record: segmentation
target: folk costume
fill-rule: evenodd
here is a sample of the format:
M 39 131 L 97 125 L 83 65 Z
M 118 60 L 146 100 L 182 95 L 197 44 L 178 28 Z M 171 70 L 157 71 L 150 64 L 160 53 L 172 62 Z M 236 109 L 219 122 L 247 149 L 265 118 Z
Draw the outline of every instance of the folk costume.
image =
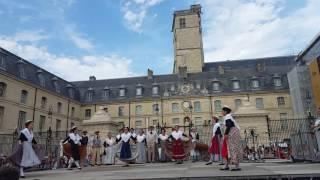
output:
M 81 162 L 81 164 L 86 166 L 87 164 L 88 166 L 88 153 L 86 152 L 89 152 L 87 148 L 88 147 L 89 137 L 87 135 L 87 131 L 82 132 L 84 133 L 81 138 L 81 145 L 85 147 L 84 150 L 85 148 L 85 156 L 84 161 Z
M 77 133 L 74 131 L 78 128 L 73 126 L 68 136 L 63 142 L 64 143 L 69 142 L 71 146 L 71 152 L 72 156 L 69 160 L 68 167 L 71 171 L 73 163 L 77 166 L 78 169 L 81 169 L 79 162 L 80 162 L 80 155 L 79 148 L 81 144 L 81 138 L 78 133 Z
M 177 161 L 177 164 L 182 164 L 183 162 L 183 160 L 186 156 L 186 154 L 184 150 L 183 137 L 187 137 L 183 132 L 177 129 L 175 129 L 168 138 L 171 139 L 172 143 L 172 158 Z
M 132 156 L 130 142 L 131 138 L 134 142 L 136 139 L 130 132 L 125 132 L 118 136 L 118 137 L 116 141 L 119 142 L 121 142 L 120 156 L 120 160 L 127 163 L 126 164 L 125 166 L 128 166 L 128 162 L 129 162 L 136 158 L 135 157 L 133 158 Z
M 157 133 L 155 131 L 151 130 L 147 132 L 146 140 L 147 144 L 148 163 L 149 162 L 155 162 L 156 150 L 157 137 Z
M 147 146 L 146 142 L 146 138 L 145 134 L 143 134 L 139 135 L 141 134 L 137 135 L 136 139 L 137 145 L 136 143 L 137 152 L 138 156 L 136 160 L 136 163 L 141 164 L 145 163 L 147 162 L 146 151 L 146 146 Z
M 159 147 L 160 145 L 159 152 L 159 160 L 160 162 L 164 162 L 168 161 L 168 158 L 165 152 L 166 150 L 166 143 L 168 140 L 168 135 L 164 134 L 165 135 L 161 134 L 158 137 Z
M 34 148 L 33 145 L 37 144 L 37 142 L 35 141 L 33 133 L 31 129 L 25 128 L 24 129 L 20 131 L 20 133 L 19 140 L 21 144 L 18 145 L 18 147 L 14 153 L 8 158 L 17 165 L 20 166 L 20 176 L 24 178 L 24 168 L 28 167 L 32 167 L 41 164 L 41 161 Z M 26 126 L 31 123 L 32 123 L 32 121 L 28 121 L 24 124 L 26 124 Z
M 99 134 L 99 131 L 96 131 L 95 134 L 92 139 L 92 143 L 91 156 L 91 163 L 90 163 L 92 166 L 97 165 L 101 165 L 101 155 L 102 141 Z
M 195 127 L 194 129 L 193 127 L 192 132 L 190 132 L 190 136 L 192 144 L 192 148 L 190 152 L 191 158 L 192 158 L 192 162 L 194 162 L 198 160 L 200 154 L 196 149 L 196 145 L 199 141 L 199 134 L 195 131 Z
M 235 164 L 236 167 L 232 170 L 236 171 L 241 170 L 239 167 L 239 163 L 241 159 L 241 155 L 240 134 L 240 129 L 236 122 L 230 113 L 231 109 L 227 107 L 224 107 L 223 110 L 225 109 L 227 113 L 224 117 L 224 124 L 226 128 L 224 135 L 223 141 L 222 150 L 221 154 L 223 158 L 227 160 L 225 167 L 220 170 L 229 170 L 228 164 L 231 162 L 231 164 Z
M 208 152 L 212 155 L 211 156 L 210 162 L 217 161 L 221 160 L 221 141 L 222 135 L 221 130 L 221 126 L 219 122 L 216 122 L 213 127 L 212 136 L 211 145 Z
M 107 137 L 104 142 L 103 144 L 104 148 L 104 155 L 102 161 L 103 164 L 107 165 L 111 165 L 115 164 L 115 147 L 116 139 L 112 137 Z

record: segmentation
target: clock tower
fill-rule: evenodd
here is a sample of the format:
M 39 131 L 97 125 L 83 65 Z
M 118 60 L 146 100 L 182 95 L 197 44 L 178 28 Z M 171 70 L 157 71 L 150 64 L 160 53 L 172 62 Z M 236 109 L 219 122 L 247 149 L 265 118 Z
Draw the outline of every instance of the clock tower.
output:
M 191 5 L 191 8 L 187 10 L 183 10 L 175 11 L 174 14 L 172 27 L 174 48 L 174 64 L 173 73 L 179 73 L 179 69 L 183 68 L 187 68 L 187 73 L 194 73 L 201 72 L 204 65 L 203 45 L 202 40 L 201 15 L 201 5 Z

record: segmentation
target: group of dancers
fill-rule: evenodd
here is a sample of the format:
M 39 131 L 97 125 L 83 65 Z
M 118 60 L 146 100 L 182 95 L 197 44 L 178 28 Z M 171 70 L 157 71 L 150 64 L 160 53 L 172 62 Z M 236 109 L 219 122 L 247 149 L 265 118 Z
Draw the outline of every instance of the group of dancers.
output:
M 114 137 L 109 132 L 105 140 L 101 139 L 98 131 L 95 132 L 94 136 L 89 139 L 85 130 L 82 136 L 79 135 L 77 126 L 72 127 L 66 139 L 61 143 L 69 143 L 71 151 L 71 156 L 68 161 L 68 168 L 71 169 L 75 166 L 80 170 L 84 163 L 80 161 L 81 157 L 80 148 L 84 146 L 86 152 L 89 148 L 90 160 L 91 166 L 104 164 L 111 165 L 115 164 L 115 159 L 117 152 L 117 146 L 120 146 L 120 153 L 119 160 L 125 163 L 126 166 L 133 162 L 138 163 L 155 162 L 156 159 L 163 162 L 174 161 L 178 164 L 182 164 L 185 159 L 187 159 L 190 153 L 192 161 L 197 160 L 198 153 L 195 148 L 186 148 L 186 141 L 190 140 L 190 144 L 194 144 L 199 141 L 199 135 L 193 128 L 188 137 L 176 124 L 169 136 L 163 128 L 159 136 L 151 125 L 146 133 L 142 129 L 136 134 L 133 130 L 126 127 L 120 130 L 118 135 Z M 217 116 L 213 116 L 212 139 L 208 152 L 210 153 L 210 161 L 206 164 L 209 165 L 214 161 L 220 161 L 224 166 L 219 170 L 230 170 L 230 164 L 236 165 L 231 170 L 236 171 L 241 170 L 239 164 L 241 158 L 240 133 L 240 129 L 237 123 L 231 114 L 232 109 L 225 105 L 222 109 L 223 123 L 220 124 Z M 9 157 L 13 162 L 20 167 L 20 176 L 24 178 L 24 168 L 38 165 L 41 163 L 41 159 L 33 145 L 37 143 L 33 136 L 33 121 L 26 121 L 24 129 L 20 132 L 19 143 L 19 148 Z M 131 144 L 136 144 L 136 152 L 134 156 L 132 152 Z M 84 158 L 87 159 L 88 155 Z

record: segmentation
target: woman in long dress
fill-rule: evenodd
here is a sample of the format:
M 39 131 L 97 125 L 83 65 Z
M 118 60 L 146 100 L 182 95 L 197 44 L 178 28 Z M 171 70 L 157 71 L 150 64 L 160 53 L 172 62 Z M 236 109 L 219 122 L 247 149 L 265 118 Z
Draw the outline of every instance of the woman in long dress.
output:
M 70 129 L 70 132 L 68 136 L 63 142 L 64 143 L 69 142 L 71 146 L 71 150 L 72 156 L 69 160 L 68 165 L 68 169 L 71 170 L 72 170 L 72 167 L 73 163 L 76 165 L 79 170 L 81 170 L 81 167 L 79 163 L 80 161 L 80 153 L 79 148 L 81 144 L 81 137 L 77 132 L 77 128 L 78 127 L 74 126 Z
M 186 157 L 187 153 L 185 153 L 183 141 L 183 137 L 187 137 L 180 129 L 179 131 L 179 127 L 180 126 L 176 125 L 174 130 L 169 137 L 170 140 L 171 138 L 172 144 L 172 154 L 173 154 L 172 158 L 177 161 L 177 164 L 181 164 L 183 163 L 183 159 Z
M 168 158 L 165 151 L 166 151 L 166 143 L 168 140 L 168 134 L 167 136 L 166 131 L 163 127 L 163 129 L 161 129 L 161 133 L 158 137 L 158 141 L 160 146 L 159 151 L 159 161 L 162 162 L 167 162 L 168 160 Z
M 114 146 L 116 142 L 116 139 L 113 137 L 112 136 L 111 132 L 109 132 L 106 139 L 105 140 L 103 144 L 103 145 L 105 149 L 104 151 L 103 164 L 108 165 L 114 165 L 115 163 L 115 148 Z
M 142 129 L 141 130 L 140 128 L 139 133 L 136 137 L 137 145 L 136 143 L 137 152 L 138 156 L 136 160 L 136 163 L 141 164 L 143 164 L 147 162 L 146 155 L 146 137 Z
M 211 145 L 208 151 L 210 155 L 210 161 L 205 165 L 210 165 L 214 162 L 212 161 L 221 161 L 221 141 L 222 135 L 220 126 L 219 119 L 217 116 L 213 116 L 213 121 L 212 119 L 213 126 L 212 137 L 211 141 Z
M 19 141 L 19 145 L 21 149 L 20 150 L 18 146 L 18 150 L 13 154 L 9 157 L 13 162 L 20 166 L 20 177 L 24 178 L 25 177 L 24 172 L 24 168 L 28 167 L 32 167 L 41 164 L 40 159 L 33 148 L 33 144 L 37 144 L 37 142 L 35 141 L 32 129 L 33 129 L 33 121 L 29 120 L 25 122 L 25 128 L 20 132 Z
M 240 129 L 233 117 L 232 117 L 230 108 L 226 106 L 225 105 L 222 109 L 222 114 L 224 117 L 224 124 L 226 128 L 224 135 L 221 155 L 222 155 L 225 164 L 224 168 L 219 169 L 222 170 L 230 170 L 229 165 L 230 163 L 235 165 L 235 168 L 231 169 L 233 171 L 240 171 L 241 169 L 239 165 L 241 159 L 241 155 L 240 134 Z
M 120 160 L 124 162 L 126 162 L 125 163 L 124 167 L 129 166 L 129 162 L 130 162 L 134 159 L 132 158 L 130 142 L 131 139 L 135 141 L 137 139 L 129 132 L 129 128 L 127 127 L 125 127 L 124 130 L 124 132 L 118 137 L 116 141 L 123 143 L 121 144 L 120 155 Z

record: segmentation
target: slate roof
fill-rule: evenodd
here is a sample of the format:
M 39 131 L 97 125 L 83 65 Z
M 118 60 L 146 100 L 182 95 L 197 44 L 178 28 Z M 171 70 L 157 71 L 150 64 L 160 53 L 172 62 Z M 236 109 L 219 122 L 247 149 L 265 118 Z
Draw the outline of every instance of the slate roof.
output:
M 74 100 L 79 101 L 79 94 L 75 85 L 39 67 L 4 49 L 0 47 L 0 58 L 4 58 L 4 68 L 0 68 L 0 73 L 2 73 L 12 75 L 19 79 L 27 82 L 39 87 L 60 95 Z M 19 73 L 18 64 L 20 63 L 24 69 L 25 73 L 25 78 L 20 77 Z M 45 80 L 45 86 L 43 87 L 41 86 L 40 81 L 38 75 L 41 72 Z M 69 97 L 68 88 L 73 87 L 74 91 L 74 97 Z M 56 80 L 59 86 L 60 92 L 56 92 L 56 90 L 53 81 Z
M 9 52 L 4 49 L 0 48 L 0 58 L 5 56 L 5 69 L 0 69 L 0 73 L 9 74 L 34 85 L 50 91 L 83 103 L 91 103 L 108 102 L 123 101 L 164 97 L 173 97 L 182 95 L 180 89 L 184 83 L 194 88 L 190 91 L 190 95 L 198 96 L 209 95 L 216 95 L 228 93 L 250 92 L 288 90 L 289 88 L 287 78 L 287 74 L 291 68 L 295 65 L 295 56 L 289 56 L 253 59 L 230 61 L 226 61 L 207 63 L 206 62 L 202 72 L 188 74 L 186 78 L 182 77 L 177 74 L 157 75 L 153 75 L 151 79 L 147 76 L 123 78 L 114 79 L 96 80 L 69 82 Z M 20 61 L 25 69 L 26 79 L 19 77 L 18 65 Z M 235 92 L 232 88 L 232 82 L 235 77 L 240 83 L 240 90 Z M 41 87 L 38 76 L 41 69 L 43 75 L 46 80 L 46 87 Z M 257 89 L 252 89 L 250 83 L 253 78 L 259 79 L 260 87 Z M 282 87 L 276 87 L 273 84 L 273 77 L 280 77 L 282 80 Z M 221 87 L 220 91 L 213 91 L 213 81 L 219 82 Z M 156 96 L 152 95 L 152 87 L 159 86 L 159 95 Z M 60 87 L 61 91 L 56 93 L 53 80 L 56 79 Z M 143 91 L 142 96 L 136 96 L 136 87 L 142 87 Z M 73 87 L 75 94 L 74 98 L 69 96 L 68 89 L 69 87 Z M 119 97 L 119 90 L 124 88 L 126 92 L 126 97 Z M 265 69 L 262 71 L 257 71 L 257 64 L 260 64 Z M 87 96 L 88 92 L 93 93 L 92 100 L 88 101 Z M 219 66 L 223 66 L 224 74 L 219 73 Z M 107 89 L 109 92 L 109 96 L 103 96 Z M 195 84 L 200 84 L 201 88 L 197 89 Z M 171 91 L 171 86 L 175 87 L 175 91 Z

